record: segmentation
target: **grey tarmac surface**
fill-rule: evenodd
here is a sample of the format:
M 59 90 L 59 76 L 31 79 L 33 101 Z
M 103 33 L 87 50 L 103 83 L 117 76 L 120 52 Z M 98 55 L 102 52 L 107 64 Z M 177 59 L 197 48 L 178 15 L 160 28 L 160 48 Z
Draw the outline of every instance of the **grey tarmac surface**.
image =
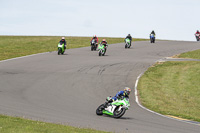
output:
M 73 49 L 67 50 L 65 55 L 58 56 L 56 52 L 53 52 L 19 59 L 0 62 L 0 113 L 13 116 L 17 116 L 48 122 L 65 124 L 79 127 L 92 128 L 99 130 L 115 132 L 148 133 L 200 133 L 200 126 L 181 122 L 156 115 L 141 108 L 135 103 L 134 91 L 131 92 L 130 97 L 130 108 L 120 120 L 105 116 L 97 116 L 95 111 L 98 106 L 105 102 L 106 97 L 115 95 L 118 91 L 122 90 L 125 86 L 129 86 L 133 91 L 137 76 L 153 64 L 160 59 L 184 52 L 200 49 L 200 43 L 194 42 L 166 41 L 158 41 L 154 44 L 150 44 L 149 42 L 133 42 L 131 49 L 125 49 L 123 43 L 109 45 L 106 55 L 103 57 L 99 57 L 97 51 L 90 51 L 90 47 Z

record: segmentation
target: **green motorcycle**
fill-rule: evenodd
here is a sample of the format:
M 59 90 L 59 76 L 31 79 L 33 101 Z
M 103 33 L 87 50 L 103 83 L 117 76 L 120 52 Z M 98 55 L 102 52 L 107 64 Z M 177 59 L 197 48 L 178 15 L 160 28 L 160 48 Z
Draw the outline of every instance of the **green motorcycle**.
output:
M 64 54 L 65 50 L 64 47 L 64 43 L 61 44 L 60 42 L 57 47 L 58 47 L 58 55 L 63 54 Z
M 105 104 L 101 104 L 96 110 L 96 114 L 98 115 L 102 115 L 104 114 L 112 116 L 115 118 L 119 118 L 123 116 L 125 114 L 126 110 L 128 110 L 130 106 L 129 99 L 124 97 L 122 98 L 120 98 L 110 104 L 108 104 L 108 105 L 105 109 Z M 113 97 L 107 97 L 106 101 L 107 100 L 108 101 Z
M 106 49 L 107 47 L 100 43 L 98 46 L 99 54 L 99 56 L 104 56 L 106 52 Z
M 125 48 L 130 48 L 131 45 L 130 44 L 131 42 L 129 38 L 126 38 L 125 41 Z

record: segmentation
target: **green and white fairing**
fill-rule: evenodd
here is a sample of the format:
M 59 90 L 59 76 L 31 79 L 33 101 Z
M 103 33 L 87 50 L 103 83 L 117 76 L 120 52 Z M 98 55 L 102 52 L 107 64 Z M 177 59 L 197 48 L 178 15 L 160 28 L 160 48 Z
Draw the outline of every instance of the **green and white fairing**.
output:
M 99 51 L 101 49 L 104 49 L 104 45 L 103 44 L 99 44 L 98 47 Z
M 60 54 L 64 54 L 65 50 L 64 48 L 64 44 L 63 42 L 61 46 L 60 42 L 57 47 L 58 47 L 58 56 Z
M 104 107 L 103 108 L 104 104 L 101 105 L 97 108 L 96 113 L 97 115 L 101 115 L 105 114 L 113 116 L 115 118 L 119 118 L 124 115 L 126 110 L 128 110 L 130 106 L 129 100 L 128 98 L 124 98 L 122 99 L 117 99 L 117 100 L 113 102 L 105 108 Z M 108 97 L 107 99 L 109 102 L 110 97 Z
M 105 54 L 105 50 L 104 45 L 100 43 L 98 46 L 99 54 L 100 57 L 101 55 L 104 56 Z
M 131 39 L 127 38 L 126 37 L 125 42 L 130 44 L 130 40 Z
M 125 43 L 125 48 L 130 48 L 130 44 L 131 42 L 129 38 L 126 38 L 125 41 L 126 45 Z

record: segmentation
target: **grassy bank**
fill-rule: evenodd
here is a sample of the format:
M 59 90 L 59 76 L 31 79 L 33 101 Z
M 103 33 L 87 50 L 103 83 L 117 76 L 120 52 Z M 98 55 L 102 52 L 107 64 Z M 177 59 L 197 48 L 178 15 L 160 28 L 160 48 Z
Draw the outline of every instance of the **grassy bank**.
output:
M 162 64 L 157 64 L 146 71 L 139 81 L 138 88 L 140 96 L 140 100 L 144 106 L 150 109 L 165 115 L 171 115 L 192 120 L 199 121 L 200 123 L 200 68 L 200 62 L 196 61 L 189 61 L 187 62 L 166 62 Z
M 180 55 L 177 56 L 180 58 L 187 58 L 200 59 L 200 49 L 198 50 L 192 51 L 180 54 Z
M 20 118 L 15 118 L 7 116 L 0 115 L 0 133 L 37 133 L 35 132 L 40 133 L 106 133 L 102 131 L 99 131 L 91 129 L 82 129 L 69 126 L 60 125 L 58 124 L 46 123 L 37 121 L 27 120 Z
M 33 54 L 39 53 L 52 51 L 56 51 L 57 49 L 57 45 L 61 38 L 62 37 L 54 36 L 0 36 L 0 60 L 3 60 L 18 57 Z M 91 37 L 66 37 L 67 44 L 67 49 L 82 47 L 90 46 L 90 43 Z M 110 38 L 106 37 L 105 39 L 107 40 L 108 44 L 120 43 L 124 42 L 124 39 L 122 38 Z M 146 39 L 132 39 L 135 41 L 141 41 Z M 104 38 L 100 37 L 99 40 L 100 41 Z
M 61 38 L 62 37 L 52 36 L 0 36 L 0 60 L 2 60 L 17 57 L 33 54 L 39 53 L 52 51 L 56 51 L 57 49 L 57 45 Z M 90 37 L 66 37 L 67 44 L 67 49 L 82 47 L 90 46 Z M 110 43 L 118 43 L 123 42 L 123 39 L 121 38 L 106 38 L 109 44 Z M 100 40 L 102 39 L 101 37 Z

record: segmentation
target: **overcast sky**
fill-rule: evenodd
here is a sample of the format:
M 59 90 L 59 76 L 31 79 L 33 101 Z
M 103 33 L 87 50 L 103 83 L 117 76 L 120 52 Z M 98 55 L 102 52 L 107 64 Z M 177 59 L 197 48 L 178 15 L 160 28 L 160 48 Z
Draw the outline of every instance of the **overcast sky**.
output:
M 195 41 L 194 33 L 198 30 L 200 30 L 200 0 L 0 0 L 0 35 L 45 35 L 68 36 L 92 36 L 94 35 L 106 37 L 124 37 L 130 33 L 135 38 L 148 38 L 151 31 L 153 30 L 156 32 L 157 38 L 161 39 L 178 40 L 188 40 Z

